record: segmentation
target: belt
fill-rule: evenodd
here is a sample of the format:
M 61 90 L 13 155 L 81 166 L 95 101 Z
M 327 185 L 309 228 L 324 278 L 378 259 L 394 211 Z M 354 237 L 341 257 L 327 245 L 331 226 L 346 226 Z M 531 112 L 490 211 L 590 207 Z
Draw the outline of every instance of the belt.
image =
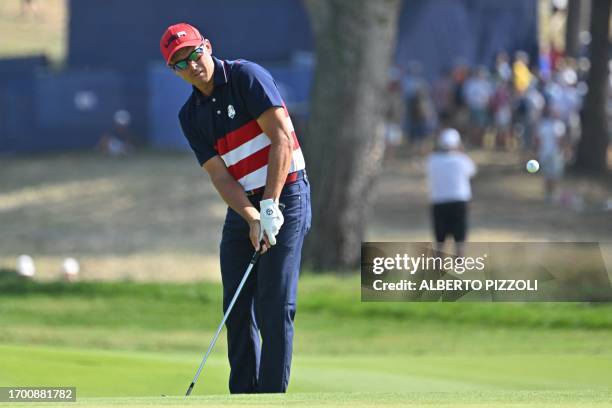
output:
M 285 185 L 288 185 L 293 183 L 304 178 L 305 174 L 305 170 L 301 170 L 288 174 L 287 179 L 286 177 Z M 245 190 L 245 194 L 250 197 L 256 195 L 263 194 L 265 190 L 265 186 L 263 186 L 252 190 L 246 191 Z

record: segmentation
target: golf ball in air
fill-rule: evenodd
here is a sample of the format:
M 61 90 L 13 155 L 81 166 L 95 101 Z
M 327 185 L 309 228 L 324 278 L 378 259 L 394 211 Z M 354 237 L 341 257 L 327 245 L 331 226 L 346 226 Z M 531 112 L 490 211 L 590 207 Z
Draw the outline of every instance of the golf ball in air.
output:
M 536 173 L 539 169 L 539 163 L 537 160 L 531 159 L 533 160 L 529 160 L 526 165 L 526 170 L 530 173 Z

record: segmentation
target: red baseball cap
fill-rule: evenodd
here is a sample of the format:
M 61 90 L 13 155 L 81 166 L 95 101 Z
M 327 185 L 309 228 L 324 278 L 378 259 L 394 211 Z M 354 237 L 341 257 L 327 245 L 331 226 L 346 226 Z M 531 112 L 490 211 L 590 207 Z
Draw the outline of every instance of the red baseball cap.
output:
M 182 48 L 192 46 L 198 46 L 203 42 L 203 38 L 199 31 L 194 27 L 186 23 L 180 23 L 168 27 L 161 38 L 160 43 L 160 50 L 167 65 L 170 61 L 175 52 Z

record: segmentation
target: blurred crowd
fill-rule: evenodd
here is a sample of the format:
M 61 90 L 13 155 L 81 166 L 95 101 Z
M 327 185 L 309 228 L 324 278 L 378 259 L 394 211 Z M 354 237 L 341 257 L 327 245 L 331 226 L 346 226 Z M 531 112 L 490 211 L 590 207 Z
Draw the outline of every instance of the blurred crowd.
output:
M 524 152 L 524 156 L 537 159 L 536 168 L 527 171 L 540 171 L 544 182 L 544 198 L 551 203 L 563 203 L 565 192 L 560 191 L 559 185 L 566 166 L 574 160 L 576 148 L 581 136 L 581 112 L 587 91 L 586 78 L 590 67 L 588 58 L 571 59 L 554 52 L 542 54 L 538 61 L 531 61 L 527 52 L 519 51 L 511 55 L 501 51 L 490 66 L 470 66 L 460 61 L 436 77 L 426 79 L 421 64 L 413 62 L 404 69 L 393 68 L 388 88 L 389 103 L 386 115 L 386 128 L 387 158 L 395 156 L 399 145 L 407 145 L 416 166 L 425 165 L 431 201 L 432 226 L 439 251 L 448 235 L 453 235 L 460 255 L 468 230 L 468 207 L 472 198 L 470 180 L 476 172 L 476 165 L 464 151 L 464 147 Z M 608 115 L 612 104 L 608 99 Z M 608 86 L 612 90 L 612 75 Z
M 424 79 L 422 66 L 418 63 L 412 63 L 403 71 L 394 69 L 389 87 L 392 101 L 389 108 L 387 118 L 391 131 L 387 132 L 387 143 L 391 150 L 405 141 L 418 153 L 435 134 L 443 117 L 448 118 L 451 126 L 459 130 L 467 145 L 512 150 L 538 148 L 538 135 L 544 122 L 553 117 L 563 123 L 563 135 L 569 148 L 575 145 L 580 136 L 580 112 L 587 89 L 585 78 L 589 68 L 587 59 L 578 61 L 556 55 L 543 58 L 534 65 L 526 52 L 518 51 L 511 57 L 503 51 L 498 54 L 493 67 L 481 66 L 471 67 L 460 61 L 431 82 Z M 401 135 L 396 134 L 399 127 Z M 567 154 L 571 155 L 571 148 Z
M 589 68 L 588 58 L 573 59 L 554 53 L 542 55 L 538 61 L 531 61 L 527 52 L 519 51 L 511 56 L 505 52 L 500 52 L 491 66 L 470 66 L 460 61 L 433 80 L 427 81 L 423 74 L 423 67 L 415 61 L 405 69 L 393 68 L 389 85 L 390 104 L 387 113 L 387 156 L 394 156 L 399 145 L 407 144 L 413 154 L 424 155 L 433 149 L 440 130 L 451 127 L 458 130 L 466 146 L 529 152 L 540 161 L 542 172 L 545 177 L 547 199 L 553 200 L 558 180 L 562 176 L 564 167 L 574 159 L 575 150 L 581 134 L 580 115 L 584 98 L 587 92 L 586 78 Z

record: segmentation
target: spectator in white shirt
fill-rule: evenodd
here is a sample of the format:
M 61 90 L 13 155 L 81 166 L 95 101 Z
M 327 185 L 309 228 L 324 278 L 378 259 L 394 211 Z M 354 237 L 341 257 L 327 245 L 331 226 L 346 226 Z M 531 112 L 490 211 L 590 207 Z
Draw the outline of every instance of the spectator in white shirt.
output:
M 460 134 L 454 128 L 446 128 L 441 131 L 438 141 L 438 149 L 428 157 L 427 170 L 432 211 L 433 228 L 436 242 L 436 247 L 438 251 L 442 250 L 446 236 L 452 235 L 456 245 L 456 252 L 457 256 L 463 256 L 463 244 L 466 239 L 468 227 L 468 203 L 472 197 L 470 179 L 476 174 L 476 167 L 473 161 L 463 152 Z

